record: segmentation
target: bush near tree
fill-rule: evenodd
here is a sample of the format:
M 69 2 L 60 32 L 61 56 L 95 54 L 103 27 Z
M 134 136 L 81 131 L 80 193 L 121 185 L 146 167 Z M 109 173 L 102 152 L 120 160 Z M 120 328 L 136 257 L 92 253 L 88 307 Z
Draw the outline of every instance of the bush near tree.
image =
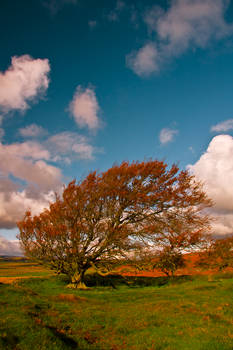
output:
M 166 254 L 169 250 L 173 253 L 168 256 L 176 261 L 180 261 L 174 254 L 175 250 L 191 248 L 201 243 L 209 226 L 209 217 L 203 214 L 203 209 L 212 204 L 202 189 L 201 184 L 194 179 L 187 171 L 180 171 L 175 164 L 169 169 L 163 161 L 150 160 L 145 162 L 124 162 L 119 165 L 115 165 L 103 173 L 91 172 L 84 180 L 76 183 L 75 179 L 65 187 L 62 196 L 57 195 L 55 201 L 39 215 L 34 216 L 28 211 L 25 216 L 18 224 L 21 245 L 26 255 L 50 267 L 58 273 L 64 273 L 69 277 L 70 285 L 76 288 L 85 288 L 85 274 L 94 271 L 101 274 L 107 274 L 123 264 L 140 264 L 140 257 L 148 251 L 148 257 L 153 256 L 155 249 L 161 246 Z

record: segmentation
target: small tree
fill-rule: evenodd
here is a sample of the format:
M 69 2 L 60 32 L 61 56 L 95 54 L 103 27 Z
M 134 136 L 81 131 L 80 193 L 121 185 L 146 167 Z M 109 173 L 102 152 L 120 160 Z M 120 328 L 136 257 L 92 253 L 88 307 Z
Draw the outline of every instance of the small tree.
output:
M 200 255 L 200 258 L 196 265 L 206 268 L 218 268 L 220 271 L 228 267 L 233 267 L 233 236 L 230 236 L 230 237 L 214 240 L 212 242 Z
M 173 275 L 178 268 L 185 267 L 186 262 L 183 256 L 184 254 L 193 250 L 194 249 L 201 249 L 206 245 L 209 240 L 208 230 L 209 228 L 208 224 L 209 220 L 208 216 L 200 215 L 198 208 L 191 208 L 190 207 L 181 209 L 173 208 L 165 213 L 163 213 L 160 223 L 160 228 L 154 238 L 155 242 L 160 248 L 155 257 L 155 263 L 153 268 L 157 268 L 164 272 L 167 275 Z
M 179 172 L 178 166 L 173 165 L 169 170 L 164 162 L 156 161 L 140 162 L 135 162 L 131 164 L 124 162 L 120 165 L 116 165 L 104 172 L 99 174 L 92 172 L 81 182 L 77 184 L 74 180 L 65 188 L 61 199 L 57 196 L 55 202 L 50 205 L 49 209 L 44 210 L 40 215 L 32 217 L 30 212 L 27 212 L 23 220 L 18 223 L 20 241 L 26 255 L 30 256 L 54 269 L 59 273 L 64 273 L 68 275 L 73 285 L 79 288 L 84 288 L 84 277 L 89 269 L 102 273 L 108 273 L 116 264 L 129 263 L 140 255 L 142 251 L 154 244 L 161 242 L 159 238 L 169 227 L 168 219 L 174 218 L 178 223 L 178 217 L 182 218 L 181 226 L 190 231 L 190 243 L 197 233 L 197 229 L 193 231 L 193 225 L 201 230 L 207 226 L 208 220 L 200 214 L 201 210 L 210 204 L 200 185 L 185 171 Z M 193 214 L 196 220 L 191 219 Z
M 185 262 L 182 253 L 176 250 L 173 250 L 168 247 L 162 250 L 162 251 L 158 253 L 156 261 L 153 267 L 159 269 L 168 276 L 172 276 L 173 277 L 176 270 L 185 266 Z

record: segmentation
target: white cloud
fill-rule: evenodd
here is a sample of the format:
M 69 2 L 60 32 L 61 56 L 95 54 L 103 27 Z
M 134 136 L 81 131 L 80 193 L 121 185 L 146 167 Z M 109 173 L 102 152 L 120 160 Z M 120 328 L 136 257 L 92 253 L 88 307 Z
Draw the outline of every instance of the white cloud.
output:
M 52 188 L 56 188 L 60 183 L 61 177 L 61 173 L 59 169 L 53 166 L 46 163 L 45 160 L 49 160 L 50 155 L 48 151 L 38 144 L 30 142 L 25 142 L 21 144 L 16 144 L 6 145 L 0 144 L 0 173 L 5 177 L 10 175 L 15 177 L 30 184 L 33 184 L 40 188 L 41 191 L 47 191 Z
M 99 153 L 101 151 L 93 146 L 88 138 L 75 132 L 67 132 L 67 131 L 59 133 L 49 136 L 47 131 L 41 127 L 35 124 L 33 124 L 19 130 L 19 133 L 26 138 L 37 138 L 41 136 L 48 136 L 45 138 L 41 140 L 40 139 L 40 143 L 36 141 L 29 141 L 21 143 L 15 143 L 7 146 L 7 150 L 7 153 L 11 155 L 16 155 L 20 154 L 23 158 L 40 160 L 42 159 L 47 161 L 71 163 L 71 161 L 79 159 L 84 160 L 90 160 L 94 159 L 95 153 Z M 3 149 L 6 147 L 2 145 Z M 1 151 L 1 143 L 0 145 L 0 149 Z
M 63 160 L 69 163 L 73 159 L 91 160 L 94 158 L 94 154 L 97 150 L 89 143 L 86 137 L 73 132 L 61 132 L 63 133 L 56 134 L 50 137 L 47 141 L 47 145 L 54 157 L 58 161 Z
M 160 132 L 159 137 L 159 141 L 160 139 L 161 144 L 164 144 L 163 145 L 173 141 L 175 136 L 178 132 L 179 131 L 174 129 L 168 128 L 163 128 Z
M 71 102 L 69 106 L 69 109 L 79 127 L 87 127 L 92 130 L 96 130 L 100 125 L 100 121 L 98 117 L 98 113 L 100 109 L 94 90 L 90 88 L 82 89 L 82 87 L 78 86 Z
M 0 228 L 5 228 L 10 229 L 15 227 L 17 222 L 22 219 L 24 215 L 27 210 L 31 210 L 32 215 L 37 215 L 46 208 L 49 206 L 49 202 L 53 201 L 54 197 L 52 192 L 44 193 L 39 193 L 38 190 L 34 192 L 27 189 L 27 190 L 4 193 L 0 193 L 1 204 L 0 207 Z
M 173 0 L 169 9 L 165 11 L 156 5 L 146 12 L 144 19 L 150 33 L 155 33 L 155 37 L 154 46 L 157 53 L 154 57 L 154 68 L 153 72 L 161 69 L 161 65 L 168 60 L 181 55 L 190 48 L 204 48 L 213 40 L 218 40 L 233 34 L 233 26 L 227 23 L 224 17 L 226 9 L 229 4 L 229 0 Z M 136 70 L 134 65 L 129 65 L 137 74 L 141 75 L 140 71 Z M 147 44 L 139 50 L 139 52 L 145 49 Z M 138 54 L 134 54 L 136 60 Z
M 19 129 L 19 133 L 22 137 L 29 138 L 35 138 L 46 135 L 47 133 L 47 131 L 43 128 L 42 127 L 35 124 L 31 124 L 31 125 Z
M 34 214 L 40 212 L 43 208 L 47 206 L 52 197 L 52 191 L 59 191 L 62 185 L 62 175 L 60 169 L 47 163 L 51 157 L 50 152 L 37 142 L 24 142 L 7 145 L 0 144 L 0 228 L 11 228 L 15 227 L 17 221 L 22 218 L 26 210 L 30 208 Z
M 28 55 L 24 55 L 19 57 L 13 56 L 11 62 L 11 66 L 4 73 L 0 72 L 0 108 L 4 114 L 12 110 L 17 110 L 24 111 L 29 107 L 28 103 L 34 101 L 44 93 L 45 93 L 49 85 L 49 81 L 48 74 L 50 70 L 50 67 L 48 59 L 34 59 Z
M 215 125 L 211 127 L 211 131 L 214 132 L 225 132 L 233 129 L 233 119 L 228 119 L 230 120 L 226 120 Z
M 18 143 L 14 143 L 6 145 L 0 144 L 0 153 L 3 157 L 4 153 L 9 158 L 13 157 L 17 158 L 17 157 L 21 158 L 32 159 L 38 160 L 39 159 L 49 160 L 50 156 L 50 155 L 49 151 L 45 149 L 42 145 L 36 142 L 30 141 L 26 141 L 28 142 Z
M 140 76 L 145 76 L 149 75 L 153 72 L 159 70 L 158 62 L 159 60 L 159 55 L 158 51 L 156 47 L 153 43 L 147 43 L 146 45 L 141 48 L 138 52 L 129 54 L 126 58 L 127 65 L 137 74 Z
M 2 254 L 2 256 L 6 255 L 7 256 L 21 256 L 22 254 L 22 250 L 21 252 L 19 241 L 17 240 L 8 240 L 5 238 L 1 236 L 0 237 L 0 257 Z
M 93 146 L 89 144 L 87 138 L 76 133 L 64 132 L 51 136 L 41 144 L 35 141 L 30 141 L 19 143 L 10 144 L 10 145 L 0 143 L 0 228 L 11 228 L 15 227 L 17 221 L 21 220 L 26 210 L 30 209 L 33 215 L 40 213 L 52 200 L 54 191 L 60 193 L 62 189 L 62 174 L 59 168 L 48 163 L 61 161 L 69 163 L 73 160 L 78 159 L 93 159 L 94 155 L 97 151 Z
M 212 139 L 206 151 L 194 165 L 189 165 L 188 168 L 196 177 L 204 183 L 204 188 L 207 194 L 214 202 L 214 206 L 211 212 L 217 219 L 213 224 L 213 230 L 216 235 L 233 233 L 233 155 L 233 138 L 229 135 L 218 135 Z
M 51 162 L 64 162 L 69 163 L 73 160 L 82 159 L 86 159 L 90 160 L 94 158 L 94 155 L 98 150 L 90 144 L 87 138 L 74 132 L 62 132 L 42 139 L 40 143 L 35 140 L 31 140 L 18 143 L 6 144 L 0 143 L 0 228 L 10 229 L 15 227 L 17 222 L 23 218 L 25 211 L 30 209 L 33 215 L 40 213 L 44 208 L 48 207 L 49 203 L 54 199 L 54 192 L 61 193 L 62 189 L 62 172 L 57 166 L 51 165 Z M 33 124 L 19 130 L 20 134 L 25 137 L 39 137 L 46 132 L 39 126 Z
M 0 142 L 1 142 L 5 134 L 5 132 L 3 128 L 0 128 Z

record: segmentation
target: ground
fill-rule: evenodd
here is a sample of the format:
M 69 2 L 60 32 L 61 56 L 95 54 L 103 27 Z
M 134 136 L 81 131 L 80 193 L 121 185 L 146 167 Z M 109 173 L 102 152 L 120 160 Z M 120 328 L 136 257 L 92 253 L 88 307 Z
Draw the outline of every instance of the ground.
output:
M 1 280 L 0 289 L 0 349 L 35 350 L 95 349 L 104 350 L 116 350 L 120 349 L 131 350 L 184 350 L 233 350 L 233 272 L 228 272 L 199 275 L 180 275 L 171 280 L 166 277 L 127 276 L 123 277 L 93 278 L 87 282 L 91 288 L 86 291 L 72 291 L 66 288 L 66 281 L 63 276 L 55 276 L 37 264 L 18 260 L 7 261 L 0 260 L 0 276 Z

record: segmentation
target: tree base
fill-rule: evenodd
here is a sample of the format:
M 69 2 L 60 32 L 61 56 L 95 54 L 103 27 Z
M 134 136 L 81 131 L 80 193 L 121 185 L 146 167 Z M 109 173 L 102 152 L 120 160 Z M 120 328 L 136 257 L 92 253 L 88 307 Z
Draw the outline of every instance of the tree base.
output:
M 91 289 L 89 288 L 84 284 L 86 283 L 80 282 L 78 283 L 71 283 L 67 285 L 67 288 L 73 289 L 86 290 Z

